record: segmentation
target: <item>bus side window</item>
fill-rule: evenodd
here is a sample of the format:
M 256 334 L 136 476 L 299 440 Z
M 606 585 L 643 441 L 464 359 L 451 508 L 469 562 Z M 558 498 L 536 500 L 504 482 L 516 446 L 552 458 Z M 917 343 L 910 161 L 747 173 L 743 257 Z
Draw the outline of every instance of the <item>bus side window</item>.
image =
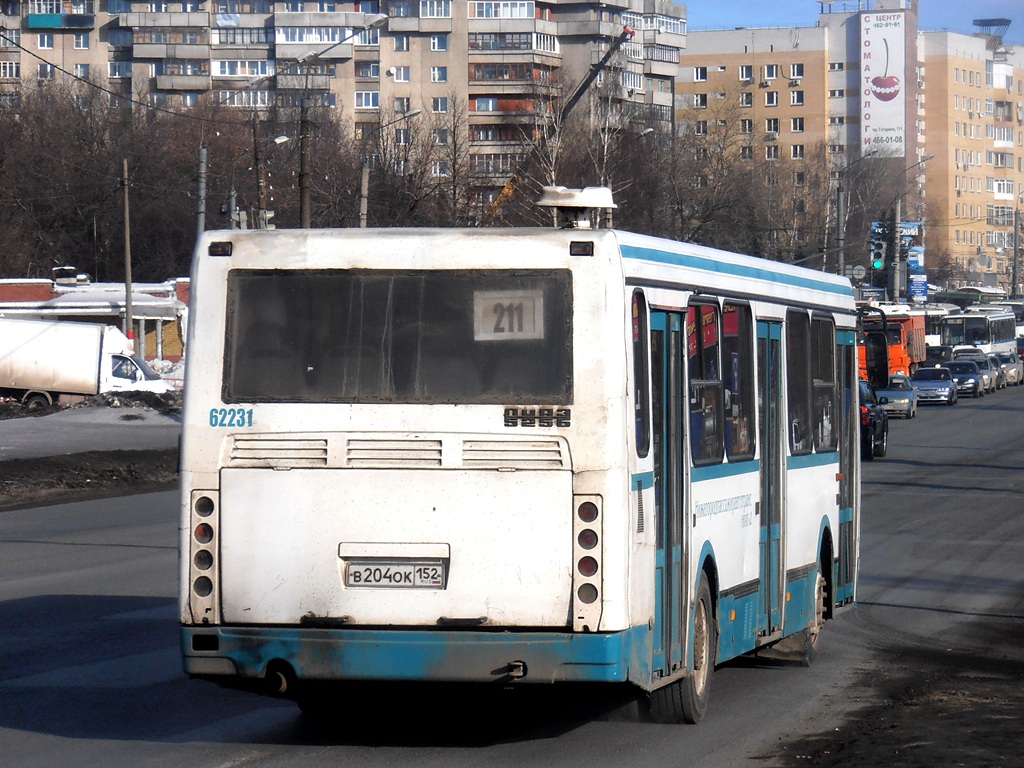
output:
M 793 455 L 809 454 L 812 450 L 812 429 L 810 387 L 811 383 L 811 371 L 808 359 L 811 353 L 810 338 L 810 321 L 805 311 L 792 310 L 787 313 L 786 334 L 786 365 L 790 450 Z
M 688 307 L 686 324 L 689 383 L 689 424 L 691 455 L 694 465 L 704 465 L 722 462 L 724 444 L 724 398 L 719 357 L 721 352 L 721 338 L 718 306 L 710 304 L 696 304 Z
M 724 375 L 725 443 L 726 455 L 730 461 L 753 458 L 754 452 L 753 406 L 753 325 L 749 306 L 727 303 L 723 307 L 722 330 L 723 371 Z
M 815 451 L 834 451 L 838 445 L 836 366 L 836 343 L 834 326 L 830 318 L 816 317 L 812 319 L 812 346 L 808 349 L 811 359 L 813 386 L 814 430 L 813 438 Z
M 633 292 L 632 301 L 633 381 L 636 442 L 636 452 L 638 457 L 643 458 L 648 455 L 650 446 L 650 410 L 649 395 L 651 378 L 649 373 L 648 352 L 648 323 L 647 306 L 643 293 L 638 290 Z

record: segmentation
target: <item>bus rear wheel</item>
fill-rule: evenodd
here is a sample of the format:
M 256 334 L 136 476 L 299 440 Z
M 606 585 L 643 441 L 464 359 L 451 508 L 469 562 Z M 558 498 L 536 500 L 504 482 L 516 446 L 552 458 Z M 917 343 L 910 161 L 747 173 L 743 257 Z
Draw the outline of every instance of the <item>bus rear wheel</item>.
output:
M 706 713 L 709 701 L 711 676 L 715 663 L 718 636 L 710 590 L 706 576 L 702 574 L 697 591 L 693 619 L 693 666 L 687 676 L 652 692 L 649 698 L 650 712 L 653 720 L 660 722 L 678 723 L 683 722 L 693 724 L 700 722 Z

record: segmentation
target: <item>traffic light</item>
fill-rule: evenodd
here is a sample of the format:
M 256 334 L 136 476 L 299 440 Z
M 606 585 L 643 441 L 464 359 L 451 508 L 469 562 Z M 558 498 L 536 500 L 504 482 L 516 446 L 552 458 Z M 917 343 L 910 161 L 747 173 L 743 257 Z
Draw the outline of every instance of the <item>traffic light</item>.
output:
M 884 266 L 885 261 L 886 241 L 872 238 L 871 243 L 871 265 L 873 269 L 878 270 Z

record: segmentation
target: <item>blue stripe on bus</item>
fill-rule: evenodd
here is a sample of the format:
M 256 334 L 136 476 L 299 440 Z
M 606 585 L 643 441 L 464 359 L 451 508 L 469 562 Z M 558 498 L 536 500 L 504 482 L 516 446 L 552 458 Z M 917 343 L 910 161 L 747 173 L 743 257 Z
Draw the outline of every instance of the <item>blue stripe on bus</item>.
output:
M 649 489 L 654 486 L 654 472 L 645 472 L 631 475 L 631 489 L 636 490 L 638 486 L 642 490 Z
M 740 462 L 725 463 L 693 468 L 691 474 L 691 479 L 696 482 L 730 477 L 757 472 L 759 468 L 759 461 L 744 461 Z
M 837 451 L 820 453 L 797 456 L 790 456 L 787 460 L 787 470 L 801 469 L 830 465 L 838 465 L 839 459 L 839 455 Z
M 186 673 L 209 674 L 219 660 L 228 659 L 242 678 L 255 678 L 264 673 L 268 664 L 275 660 L 287 661 L 300 679 L 373 680 L 456 682 L 492 682 L 506 679 L 505 671 L 510 661 L 523 661 L 528 675 L 522 682 L 633 682 L 645 687 L 650 681 L 650 661 L 653 651 L 651 633 L 646 624 L 620 632 L 584 634 L 510 631 L 506 632 L 298 628 L 276 627 L 182 627 L 182 643 Z M 218 650 L 204 654 L 192 651 L 194 635 L 217 635 Z
M 853 297 L 851 285 L 828 282 L 816 278 L 787 274 L 764 267 L 733 263 L 708 256 L 677 253 L 623 244 L 621 248 L 622 257 L 626 258 L 680 266 L 733 276 L 767 281 L 805 289 L 816 290 L 848 297 Z

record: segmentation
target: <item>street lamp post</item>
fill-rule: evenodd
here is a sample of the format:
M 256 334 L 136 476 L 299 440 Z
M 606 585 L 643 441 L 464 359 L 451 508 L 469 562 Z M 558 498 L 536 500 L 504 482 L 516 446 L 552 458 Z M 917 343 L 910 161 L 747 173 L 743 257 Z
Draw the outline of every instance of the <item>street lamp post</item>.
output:
M 300 205 L 300 228 L 310 229 L 311 223 L 310 175 L 310 125 L 308 113 L 309 107 L 309 81 L 311 64 L 319 59 L 331 50 L 347 42 L 367 30 L 383 26 L 390 17 L 386 14 L 365 14 L 363 25 L 340 40 L 320 50 L 311 50 L 299 57 L 296 63 L 304 67 L 305 82 L 300 104 L 300 164 L 299 183 Z
M 878 150 L 869 150 L 853 162 L 839 170 L 837 189 L 837 272 L 842 276 L 845 272 L 845 235 L 847 214 L 843 182 L 847 173 L 859 163 L 876 155 Z
M 364 150 L 361 168 L 361 177 L 359 203 L 359 228 L 366 228 L 368 223 L 369 172 L 369 157 Z M 387 128 L 398 123 L 415 117 L 420 114 L 422 110 L 416 109 L 405 113 L 394 119 L 382 124 L 378 128 L 378 136 Z
M 890 284 L 892 292 L 892 299 L 898 301 L 904 288 L 908 288 L 906 279 L 907 263 L 904 259 L 902 251 L 902 198 L 908 192 L 904 188 L 896 196 L 894 203 L 894 214 L 892 226 L 893 236 L 892 271 L 890 275 Z M 934 159 L 935 155 L 928 155 L 902 170 L 899 175 L 901 177 L 917 167 L 922 166 L 929 160 Z

